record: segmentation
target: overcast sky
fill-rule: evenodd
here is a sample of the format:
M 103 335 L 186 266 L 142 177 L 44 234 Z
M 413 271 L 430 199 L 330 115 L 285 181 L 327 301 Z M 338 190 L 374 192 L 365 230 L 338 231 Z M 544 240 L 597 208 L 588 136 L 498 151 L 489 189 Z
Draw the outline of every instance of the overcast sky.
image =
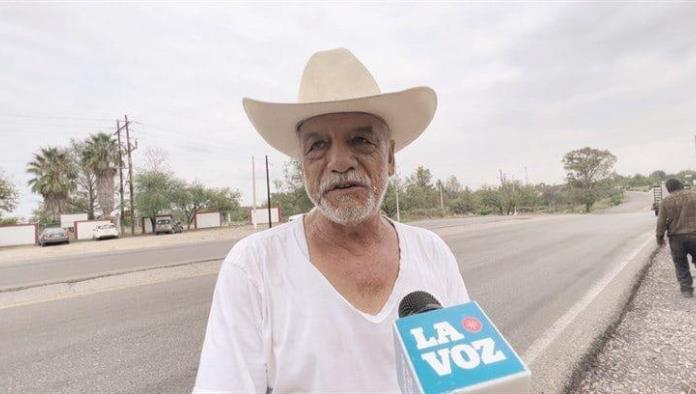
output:
M 171 167 L 178 176 L 213 186 L 227 186 L 240 190 L 245 204 L 251 201 L 251 155 L 257 156 L 258 193 L 264 192 L 260 164 L 267 153 L 272 164 L 271 178 L 280 178 L 285 157 L 268 146 L 255 132 L 244 113 L 240 100 L 246 96 L 269 101 L 294 102 L 305 61 L 317 50 L 348 47 L 371 71 L 385 93 L 425 84 L 436 89 L 440 103 L 434 121 L 421 138 L 396 156 L 401 175 L 408 175 L 418 164 L 428 167 L 438 179 L 453 175 L 470 187 L 496 183 L 499 169 L 523 182 L 526 165 L 530 182 L 563 182 L 561 159 L 566 151 L 587 146 L 611 150 L 618 158 L 616 169 L 620 174 L 648 173 L 656 169 L 675 171 L 696 165 L 696 4 L 690 3 L 647 4 L 567 3 L 563 5 L 536 2 L 529 5 L 494 4 L 324 5 L 189 5 L 27 4 L 0 5 L 0 169 L 20 188 L 21 202 L 14 215 L 27 216 L 41 199 L 27 188 L 26 164 L 41 146 L 67 145 L 71 138 L 83 138 L 95 131 L 114 132 L 116 119 L 126 114 L 134 121 L 133 133 L 140 145 L 133 158 L 140 164 L 147 146 L 168 150 Z

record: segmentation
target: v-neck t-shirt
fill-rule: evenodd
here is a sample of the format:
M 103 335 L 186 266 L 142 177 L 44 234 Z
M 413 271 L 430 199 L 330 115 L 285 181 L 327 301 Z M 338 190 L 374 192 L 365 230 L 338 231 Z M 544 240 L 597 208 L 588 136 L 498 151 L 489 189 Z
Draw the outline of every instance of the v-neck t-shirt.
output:
M 237 243 L 222 263 L 214 293 L 195 386 L 193 393 L 285 393 L 289 392 L 354 393 L 395 393 L 400 391 L 397 380 L 392 322 L 398 318 L 398 303 L 408 293 L 419 290 L 430 292 L 444 307 L 468 302 L 469 298 L 455 258 L 446 244 L 434 232 L 392 221 L 397 233 L 400 251 L 399 272 L 388 300 L 376 316 L 359 311 L 343 297 L 310 261 L 303 220 L 299 219 L 247 237 Z

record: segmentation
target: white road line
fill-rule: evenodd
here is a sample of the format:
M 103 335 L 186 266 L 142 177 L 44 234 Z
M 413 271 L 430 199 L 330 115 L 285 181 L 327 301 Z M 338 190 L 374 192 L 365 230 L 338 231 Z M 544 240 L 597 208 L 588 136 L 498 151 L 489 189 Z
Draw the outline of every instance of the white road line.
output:
M 533 363 L 560 334 L 576 319 L 578 315 L 588 307 L 595 299 L 615 278 L 631 261 L 637 257 L 650 242 L 655 242 L 651 231 L 648 238 L 637 248 L 618 264 L 598 282 L 576 303 L 547 330 L 541 336 L 535 340 L 522 357 L 528 365 Z

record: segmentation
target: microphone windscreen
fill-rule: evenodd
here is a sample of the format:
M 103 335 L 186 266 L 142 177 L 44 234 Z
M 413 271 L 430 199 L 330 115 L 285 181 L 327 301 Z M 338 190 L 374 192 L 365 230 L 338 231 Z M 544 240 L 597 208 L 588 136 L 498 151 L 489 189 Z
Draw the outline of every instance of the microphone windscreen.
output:
M 432 295 L 424 291 L 417 291 L 409 293 L 400 301 L 398 313 L 400 318 L 428 311 L 442 308 L 440 302 Z

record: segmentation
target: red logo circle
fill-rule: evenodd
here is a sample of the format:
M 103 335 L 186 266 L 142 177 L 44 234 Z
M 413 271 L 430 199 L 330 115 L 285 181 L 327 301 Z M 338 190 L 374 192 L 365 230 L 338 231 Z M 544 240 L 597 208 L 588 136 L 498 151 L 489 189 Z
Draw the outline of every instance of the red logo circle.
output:
M 480 320 L 475 317 L 471 316 L 466 316 L 462 321 L 462 326 L 465 331 L 472 333 L 476 333 L 480 332 L 482 328 L 482 324 Z

